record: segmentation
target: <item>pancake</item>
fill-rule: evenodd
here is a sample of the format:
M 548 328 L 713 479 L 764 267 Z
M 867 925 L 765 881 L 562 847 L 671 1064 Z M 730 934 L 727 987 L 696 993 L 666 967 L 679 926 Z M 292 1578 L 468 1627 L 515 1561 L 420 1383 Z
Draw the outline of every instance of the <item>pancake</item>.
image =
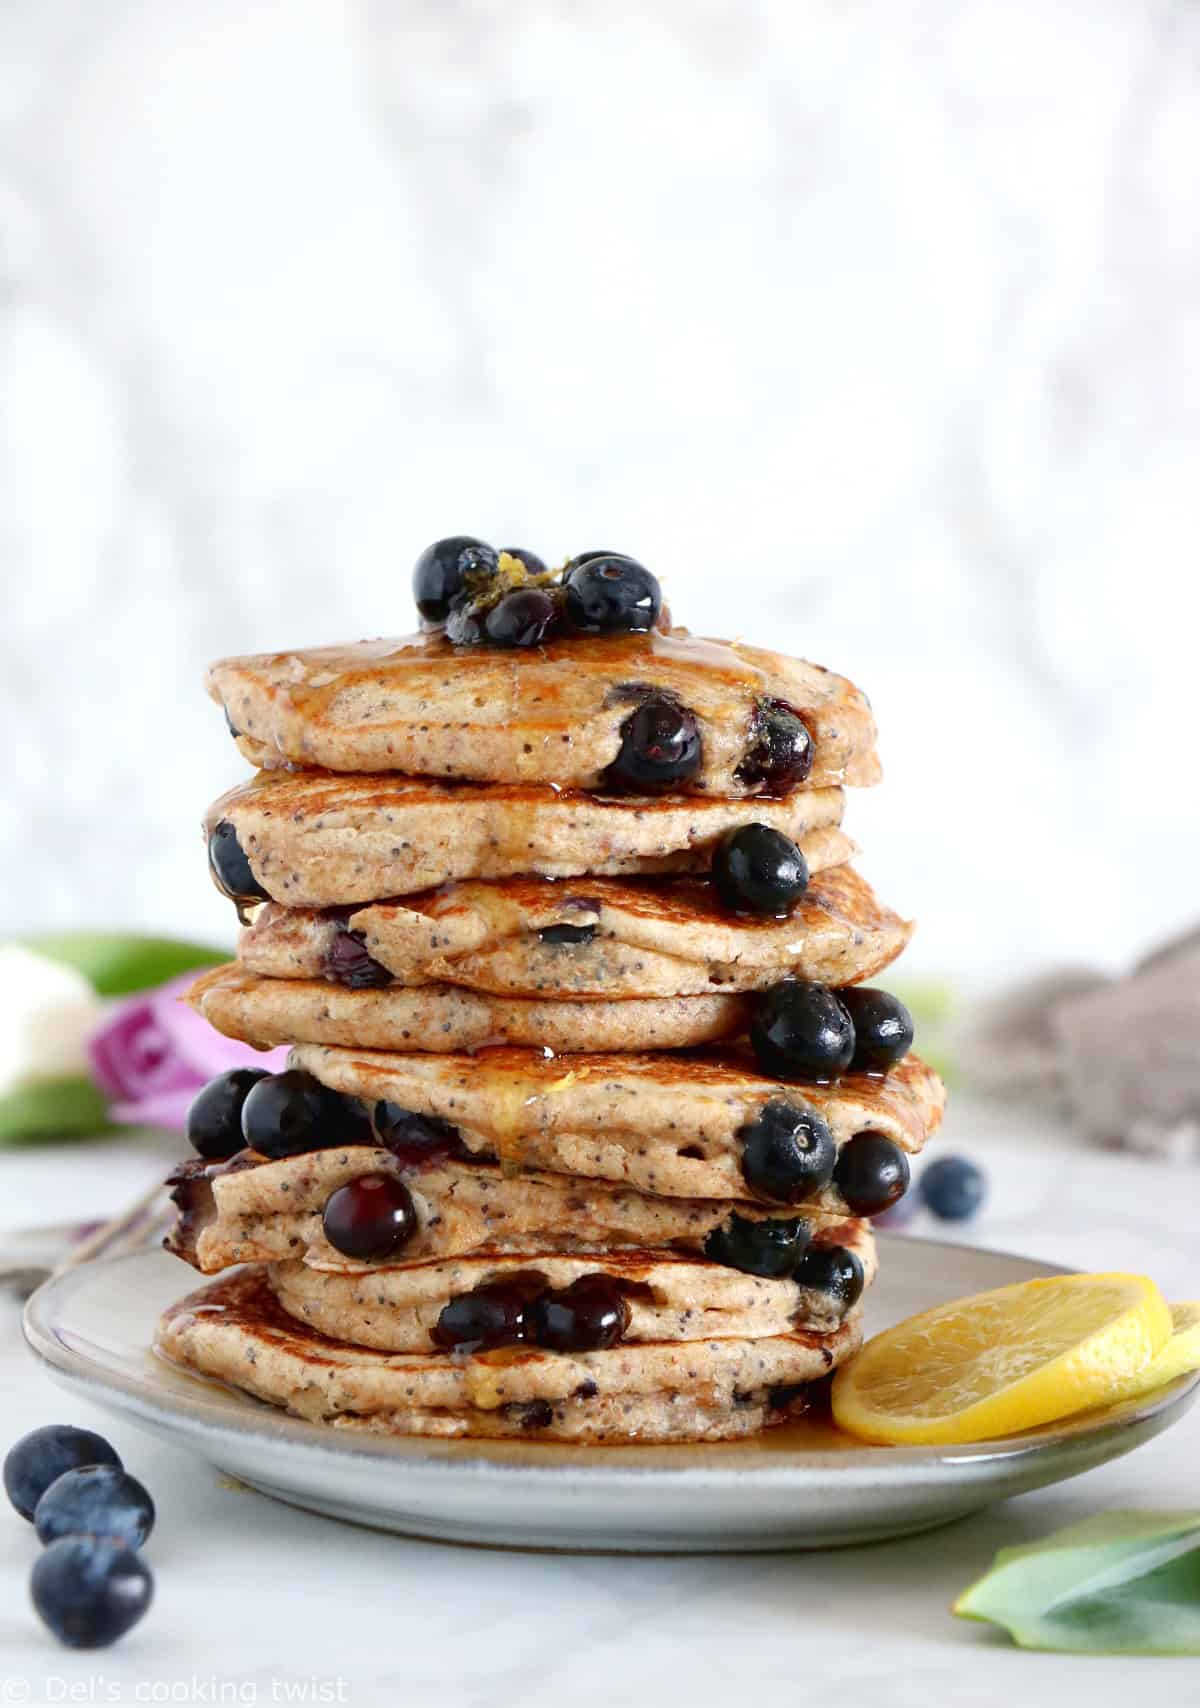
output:
M 839 1147 L 863 1130 L 883 1133 L 908 1153 L 918 1153 L 941 1119 L 945 1091 L 936 1073 L 911 1054 L 883 1077 L 853 1074 L 830 1086 L 788 1083 L 764 1077 L 749 1052 L 736 1049 L 678 1055 L 605 1055 L 547 1058 L 532 1050 L 494 1049 L 472 1056 L 400 1055 L 300 1044 L 290 1058 L 333 1089 L 373 1104 L 381 1100 L 450 1122 L 472 1154 L 500 1160 L 507 1169 L 531 1169 L 620 1182 L 655 1195 L 715 1199 L 754 1197 L 742 1175 L 739 1130 L 757 1117 L 766 1102 L 779 1098 L 816 1109 L 827 1122 Z M 818 1207 L 843 1208 L 831 1188 L 813 1203 Z
M 242 755 L 257 767 L 303 766 L 342 772 L 382 771 L 503 783 L 539 783 L 586 789 L 599 788 L 621 745 L 622 725 L 650 691 L 659 690 L 695 714 L 701 733 L 702 765 L 680 792 L 732 796 L 762 792 L 762 783 L 749 774 L 763 702 L 784 701 L 809 729 L 814 757 L 808 781 L 813 787 L 874 783 L 879 777 L 874 724 L 866 698 L 846 680 L 813 665 L 745 645 L 706 641 L 675 631 L 558 640 L 518 654 L 489 647 L 453 647 L 438 633 L 222 660 L 207 671 L 208 692 L 223 708 Z
M 656 1197 L 607 1182 L 536 1172 L 509 1175 L 493 1164 L 439 1155 L 407 1162 L 378 1145 L 337 1146 L 270 1161 L 248 1150 L 225 1162 L 186 1161 L 168 1180 L 180 1216 L 163 1244 L 206 1275 L 242 1263 L 296 1259 L 314 1268 L 357 1274 L 379 1266 L 346 1257 L 325 1240 L 321 1217 L 327 1199 L 336 1189 L 364 1175 L 385 1173 L 404 1180 L 412 1197 L 418 1228 L 404 1249 L 405 1261 L 452 1257 L 485 1248 L 501 1254 L 533 1249 L 585 1253 L 629 1247 L 703 1255 L 706 1236 L 728 1224 L 732 1211 L 747 1221 L 770 1220 L 780 1210 L 746 1202 Z M 846 1243 L 847 1209 L 804 1205 L 804 1217 L 815 1243 Z
M 624 1000 L 539 1001 L 520 997 L 500 997 L 443 985 L 352 990 L 320 980 L 262 978 L 232 963 L 203 974 L 188 992 L 188 1002 L 221 1033 L 263 1049 L 290 1043 L 336 1044 L 382 1050 L 452 1052 L 505 1044 L 572 1052 L 684 1048 L 737 1036 L 746 1029 L 750 998 L 734 994 Z
M 743 1437 L 785 1419 L 806 1401 L 798 1386 L 815 1385 L 862 1342 L 859 1309 L 827 1336 L 805 1331 L 763 1338 L 641 1344 L 579 1354 L 550 1353 L 524 1348 L 474 1356 L 388 1353 L 346 1345 L 295 1322 L 280 1308 L 262 1270 L 252 1267 L 221 1277 L 166 1310 L 155 1343 L 163 1356 L 189 1369 L 227 1383 L 307 1420 L 348 1428 L 412 1435 L 500 1437 L 588 1442 L 717 1440 Z
M 335 912 L 263 904 L 239 938 L 238 962 L 250 972 L 270 978 L 327 979 L 340 984 L 421 986 L 440 981 L 487 993 L 510 996 L 639 998 L 718 994 L 761 989 L 788 975 L 838 986 L 866 980 L 896 959 L 911 935 L 911 925 L 880 904 L 865 881 L 846 865 L 816 875 L 790 917 L 778 920 L 735 917 L 723 908 L 709 879 L 593 879 L 567 883 L 535 878 L 462 883 L 409 898 Z
M 301 1262 L 287 1261 L 270 1265 L 267 1280 L 286 1314 L 337 1340 L 382 1351 L 423 1352 L 438 1350 L 432 1333 L 446 1304 L 477 1289 L 519 1278 L 535 1290 L 563 1289 L 578 1281 L 600 1276 L 624 1302 L 628 1317 L 621 1344 L 785 1335 L 799 1328 L 824 1333 L 835 1329 L 847 1313 L 841 1300 L 826 1291 L 806 1286 L 791 1278 L 768 1278 L 681 1256 L 631 1250 L 605 1255 L 579 1255 L 540 1251 L 533 1246 L 519 1254 L 478 1253 L 471 1256 L 399 1266 L 380 1266 L 368 1273 L 350 1274 L 313 1270 Z M 854 1246 L 869 1284 L 875 1273 L 874 1244 L 867 1224 L 856 1223 L 841 1243 Z
M 708 871 L 713 847 L 726 830 L 748 822 L 766 822 L 799 842 L 813 873 L 841 864 L 853 854 L 853 845 L 840 829 L 844 798 L 838 788 L 805 788 L 780 799 L 754 801 L 669 795 L 652 798 L 599 796 L 549 787 L 438 782 L 388 775 L 337 776 L 322 772 L 262 773 L 222 796 L 208 811 L 206 835 L 225 822 L 232 825 L 255 878 L 268 897 L 291 906 L 322 906 L 370 902 L 423 891 L 454 880 L 503 878 L 533 873 L 550 877 Z

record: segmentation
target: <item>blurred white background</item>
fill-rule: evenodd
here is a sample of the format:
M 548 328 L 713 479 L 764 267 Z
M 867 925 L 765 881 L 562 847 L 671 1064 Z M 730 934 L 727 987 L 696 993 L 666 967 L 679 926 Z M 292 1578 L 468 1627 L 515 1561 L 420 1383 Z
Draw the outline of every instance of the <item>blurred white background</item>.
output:
M 1195 679 L 1200 430 L 1200 9 L 1130 0 L 658 0 L 15 0 L 0 6 L 0 549 L 7 594 L 0 646 L 4 730 L 3 905 L 6 926 L 129 924 L 228 938 L 233 922 L 206 878 L 198 821 L 207 801 L 244 771 L 198 678 L 211 655 L 407 630 L 410 563 L 429 538 L 463 530 L 558 557 L 598 545 L 633 551 L 662 575 L 677 621 L 798 651 L 850 675 L 871 693 L 881 723 L 887 784 L 850 804 L 869 875 L 922 925 L 909 964 L 985 981 L 1065 957 L 1114 966 L 1197 913 Z

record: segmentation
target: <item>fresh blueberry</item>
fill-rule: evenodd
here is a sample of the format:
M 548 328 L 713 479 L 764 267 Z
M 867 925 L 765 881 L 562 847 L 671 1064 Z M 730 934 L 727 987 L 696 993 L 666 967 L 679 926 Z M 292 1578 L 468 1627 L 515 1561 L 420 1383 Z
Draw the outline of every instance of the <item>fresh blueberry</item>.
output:
M 269 894 L 254 875 L 247 857 L 239 841 L 235 827 L 231 822 L 224 820 L 219 822 L 209 837 L 208 848 L 210 871 L 218 888 L 231 900 L 241 901 L 270 899 Z
M 37 1613 L 56 1638 L 67 1647 L 81 1649 L 107 1648 L 136 1624 L 148 1609 L 153 1595 L 153 1578 L 139 1554 L 120 1542 L 83 1535 L 69 1535 L 50 1544 L 35 1563 L 31 1579 L 31 1597 Z
M 987 1186 L 985 1172 L 968 1158 L 957 1156 L 944 1156 L 930 1164 L 919 1177 L 918 1190 L 922 1202 L 939 1219 L 951 1221 L 966 1221 L 976 1214 L 985 1199 Z
M 579 632 L 644 632 L 653 628 L 662 611 L 662 592 L 657 578 L 635 559 L 621 554 L 599 555 L 587 554 L 583 561 L 573 560 L 564 573 L 567 620 Z
M 289 1069 L 277 1075 L 268 1075 L 251 1088 L 242 1107 L 242 1128 L 245 1145 L 272 1159 L 343 1145 L 366 1145 L 373 1142 L 369 1118 L 360 1104 L 325 1087 L 314 1075 L 302 1069 Z
M 766 1072 L 786 1078 L 792 1077 L 824 1082 L 836 1080 L 851 1063 L 855 1041 L 854 1026 L 834 991 L 823 985 L 799 980 L 785 980 L 762 993 L 756 1000 L 750 1023 L 750 1036 L 758 1061 Z
M 717 845 L 712 862 L 713 882 L 722 901 L 731 912 L 778 918 L 789 915 L 810 881 L 806 858 L 795 842 L 779 831 L 763 823 L 748 823 L 725 834 Z
M 757 1276 L 776 1278 L 791 1275 L 802 1257 L 811 1236 L 810 1224 L 803 1218 L 770 1219 L 757 1221 L 734 1212 L 727 1221 L 708 1235 L 704 1245 L 704 1254 L 711 1261 Z
M 604 773 L 605 786 L 614 790 L 634 792 L 657 792 L 671 789 L 674 785 L 695 775 L 702 763 L 702 744 L 699 726 L 693 713 L 666 694 L 650 694 L 621 725 L 621 744 L 617 756 Z
M 603 550 L 593 550 L 582 553 L 576 554 L 565 564 L 563 571 L 564 579 L 569 576 L 575 569 L 599 559 L 605 559 L 625 556 L 625 554 L 605 549 Z
M 850 1065 L 852 1070 L 876 1074 L 884 1074 L 909 1051 L 913 1042 L 914 1026 L 910 1011 L 897 997 L 883 990 L 869 987 L 853 986 L 839 989 L 836 996 L 854 1024 L 855 1048 Z
M 6 1456 L 3 1468 L 4 1488 L 13 1506 L 23 1518 L 32 1521 L 37 1503 L 47 1488 L 66 1472 L 87 1465 L 105 1465 L 121 1468 L 121 1459 L 106 1439 L 91 1431 L 66 1425 L 47 1425 L 28 1433 L 15 1443 Z
M 497 552 L 483 541 L 467 536 L 453 536 L 438 541 L 425 549 L 417 560 L 413 574 L 414 599 L 421 617 L 431 625 L 444 624 L 454 605 L 494 573 L 497 566 Z
M 445 638 L 455 646 L 469 646 L 482 644 L 484 637 L 484 624 L 487 610 L 482 604 L 468 602 L 455 606 L 450 612 L 445 625 Z
M 521 1272 L 453 1297 L 442 1310 L 430 1336 L 440 1349 L 470 1352 L 518 1343 L 525 1338 L 527 1310 L 533 1299 L 546 1290 L 545 1277 L 535 1272 Z
M 330 980 L 351 989 L 366 989 L 383 988 L 394 982 L 392 972 L 368 954 L 361 932 L 353 931 L 342 922 L 338 922 L 334 934 L 323 958 L 324 975 Z
M 46 1544 L 68 1535 L 85 1534 L 112 1539 L 132 1548 L 140 1547 L 150 1534 L 156 1517 L 153 1502 L 143 1485 L 118 1465 L 93 1463 L 64 1472 L 45 1490 L 34 1509 L 34 1526 L 40 1540 Z
M 549 1289 L 532 1298 L 525 1312 L 524 1339 L 545 1349 L 563 1352 L 576 1352 L 613 1347 L 619 1342 L 628 1328 L 630 1312 L 625 1292 L 619 1281 L 602 1274 L 581 1277 L 563 1289 Z
M 533 576 L 540 576 L 548 573 L 547 566 L 542 558 L 536 554 L 524 548 L 505 547 L 500 549 L 500 555 L 506 555 L 514 558 L 522 563 L 528 575 Z
M 784 701 L 765 696 L 757 703 L 748 749 L 736 775 L 743 784 L 774 794 L 781 793 L 804 781 L 811 771 L 814 754 L 812 737 L 801 715 Z
M 404 1183 L 389 1174 L 376 1173 L 362 1176 L 343 1185 L 331 1194 L 324 1207 L 322 1222 L 325 1238 L 339 1253 L 360 1261 L 384 1261 L 404 1247 L 418 1231 L 418 1220 L 413 1199 Z
M 526 648 L 538 645 L 552 634 L 558 620 L 558 610 L 554 600 L 546 590 L 538 587 L 519 587 L 502 596 L 488 611 L 483 623 L 484 635 L 492 645 L 509 648 Z
M 852 1308 L 862 1295 L 865 1282 L 863 1266 L 855 1253 L 840 1245 L 809 1247 L 795 1272 L 795 1279 L 800 1284 L 826 1293 L 846 1311 Z
M 834 1180 L 846 1205 L 855 1216 L 875 1216 L 888 1209 L 903 1196 L 909 1186 L 910 1168 L 907 1156 L 901 1148 L 883 1134 L 865 1130 L 853 1136 L 840 1150 L 834 1172 Z
M 773 1099 L 765 1104 L 753 1121 L 738 1129 L 742 1150 L 742 1175 L 755 1195 L 784 1204 L 798 1204 L 824 1189 L 832 1178 L 837 1151 L 828 1125 L 815 1110 L 780 1099 Z
M 593 923 L 577 925 L 564 922 L 541 928 L 538 932 L 539 942 L 550 945 L 578 945 L 590 943 L 594 939 L 596 927 Z
M 242 1111 L 246 1098 L 253 1086 L 268 1076 L 265 1069 L 238 1068 L 229 1070 L 209 1081 L 191 1102 L 186 1119 L 186 1135 L 195 1150 L 207 1160 L 223 1160 L 241 1150 L 245 1143 L 242 1131 Z
M 374 1129 L 381 1145 L 406 1165 L 419 1165 L 445 1159 L 469 1157 L 470 1153 L 463 1144 L 458 1129 L 446 1121 L 406 1109 L 398 1104 L 381 1100 L 374 1106 Z

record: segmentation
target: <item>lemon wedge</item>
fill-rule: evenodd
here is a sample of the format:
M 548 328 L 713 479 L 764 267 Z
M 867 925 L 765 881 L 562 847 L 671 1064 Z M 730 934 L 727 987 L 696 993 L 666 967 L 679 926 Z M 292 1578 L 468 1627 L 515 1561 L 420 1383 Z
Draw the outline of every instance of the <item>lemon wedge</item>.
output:
M 832 1392 L 833 1418 L 842 1429 L 863 1439 L 890 1444 L 952 1444 L 1004 1437 L 1122 1397 L 1123 1386 L 1146 1370 L 1168 1345 L 1172 1335 L 1172 1314 L 1154 1282 L 1143 1276 L 1112 1273 L 1067 1275 L 1018 1283 L 946 1304 L 909 1319 L 873 1338 L 835 1376 Z
M 1200 1300 L 1170 1306 L 1173 1333 L 1165 1346 L 1154 1358 L 1122 1386 L 1117 1398 L 1124 1399 L 1140 1396 L 1173 1381 L 1181 1375 L 1200 1369 Z

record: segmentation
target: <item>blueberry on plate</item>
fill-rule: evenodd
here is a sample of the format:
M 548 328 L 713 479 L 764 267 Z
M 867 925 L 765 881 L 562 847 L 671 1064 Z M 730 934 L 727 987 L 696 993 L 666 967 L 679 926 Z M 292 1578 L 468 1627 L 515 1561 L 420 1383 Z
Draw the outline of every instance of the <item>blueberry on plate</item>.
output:
M 582 560 L 573 560 L 564 573 L 564 580 L 567 621 L 576 631 L 587 633 L 644 632 L 654 627 L 662 611 L 662 592 L 657 578 L 639 562 L 623 554 L 586 554 Z
M 325 1203 L 322 1220 L 325 1239 L 339 1252 L 358 1261 L 384 1261 L 403 1248 L 417 1232 L 418 1220 L 413 1198 L 403 1182 L 388 1174 L 371 1173 L 348 1182 L 334 1191 Z
M 218 1075 L 207 1083 L 191 1102 L 186 1119 L 186 1136 L 199 1155 L 209 1160 L 225 1160 L 243 1149 L 242 1111 L 246 1098 L 253 1086 L 268 1076 L 265 1069 L 237 1068 Z
M 828 1124 L 815 1110 L 781 1099 L 772 1099 L 763 1106 L 754 1120 L 740 1127 L 742 1173 L 754 1195 L 785 1204 L 799 1203 L 826 1188 L 832 1177 L 837 1151 Z
M 544 588 L 526 586 L 517 588 L 503 595 L 487 612 L 483 622 L 483 636 L 494 646 L 509 648 L 526 648 L 538 645 L 552 634 L 558 619 L 558 610 L 555 601 Z
M 939 1158 L 927 1166 L 919 1177 L 918 1193 L 922 1202 L 939 1220 L 964 1221 L 975 1215 L 986 1197 L 986 1176 L 980 1167 L 966 1158 L 952 1155 Z
M 702 760 L 702 744 L 699 726 L 694 714 L 664 692 L 648 695 L 621 726 L 621 744 L 617 755 L 604 774 L 604 787 L 622 792 L 653 793 L 667 790 L 698 773 Z
M 905 1004 L 889 992 L 871 987 L 853 986 L 839 989 L 836 996 L 854 1024 L 855 1048 L 850 1065 L 853 1071 L 884 1074 L 904 1056 L 912 1046 L 914 1035 L 913 1019 Z
M 108 1465 L 120 1469 L 121 1461 L 115 1450 L 104 1438 L 89 1430 L 66 1425 L 47 1425 L 28 1433 L 15 1443 L 5 1458 L 3 1472 L 5 1490 L 16 1512 L 32 1522 L 38 1501 L 49 1486 L 66 1472 L 87 1465 Z
M 758 700 L 747 751 L 735 775 L 743 784 L 773 794 L 782 793 L 804 781 L 811 771 L 814 754 L 812 737 L 800 714 L 784 701 L 771 697 Z
M 868 1130 L 854 1135 L 840 1150 L 834 1172 L 834 1180 L 847 1206 L 855 1216 L 875 1216 L 891 1208 L 906 1192 L 910 1179 L 910 1166 L 905 1152 L 884 1134 Z
M 38 1558 L 31 1576 L 31 1597 L 38 1615 L 61 1643 L 70 1648 L 91 1649 L 109 1646 L 134 1626 L 148 1610 L 153 1594 L 153 1577 L 139 1554 L 120 1542 L 76 1533 L 53 1542 Z
M 801 1217 L 761 1220 L 747 1218 L 733 1212 L 727 1221 L 708 1235 L 704 1244 L 704 1255 L 711 1261 L 748 1273 L 767 1278 L 787 1277 L 794 1272 L 809 1242 L 811 1232 L 809 1223 Z
M 245 1145 L 272 1159 L 343 1145 L 368 1145 L 373 1141 L 369 1118 L 360 1103 L 331 1090 L 304 1069 L 289 1069 L 279 1074 L 266 1076 L 251 1088 L 242 1106 L 242 1131 Z
M 749 823 L 726 833 L 717 844 L 712 863 L 713 883 L 722 902 L 731 912 L 776 918 L 788 917 L 810 881 L 806 858 L 796 843 L 783 833 L 763 823 Z
M 433 625 L 445 623 L 454 605 L 494 573 L 499 559 L 495 550 L 485 542 L 469 536 L 452 536 L 435 542 L 422 552 L 415 565 L 413 575 L 413 592 L 418 611 L 426 623 Z
M 863 1266 L 855 1253 L 840 1245 L 809 1247 L 795 1272 L 795 1279 L 799 1284 L 828 1294 L 846 1312 L 857 1303 L 863 1292 L 865 1281 Z
M 834 991 L 822 984 L 799 980 L 786 980 L 762 992 L 754 1004 L 749 1031 L 756 1056 L 764 1071 L 785 1078 L 800 1078 L 822 1083 L 834 1081 L 849 1067 L 855 1048 L 855 1030 L 849 1015 Z
M 123 1468 L 109 1464 L 93 1464 L 66 1471 L 45 1490 L 35 1507 L 34 1524 L 39 1539 L 46 1544 L 65 1536 L 83 1534 L 108 1538 L 132 1548 L 140 1547 L 151 1533 L 155 1519 L 154 1503 L 143 1485 Z
M 224 819 L 216 825 L 209 838 L 208 849 L 210 871 L 217 888 L 232 901 L 270 900 L 270 896 L 254 875 L 247 856 L 242 848 L 234 825 Z

